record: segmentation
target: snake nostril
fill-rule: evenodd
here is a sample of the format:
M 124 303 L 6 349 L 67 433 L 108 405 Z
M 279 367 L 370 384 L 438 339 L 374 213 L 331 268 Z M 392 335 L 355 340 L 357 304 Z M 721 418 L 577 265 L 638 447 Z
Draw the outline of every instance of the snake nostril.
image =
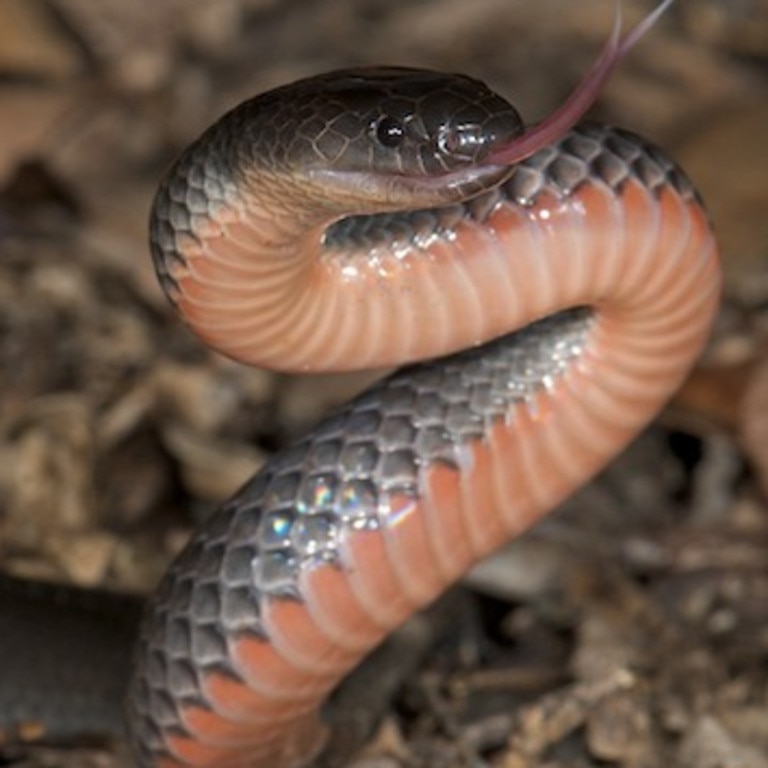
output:
M 471 125 L 443 126 L 438 133 L 437 141 L 439 150 L 447 155 L 471 159 L 475 158 L 479 150 L 483 148 L 487 143 L 488 138 L 477 124 Z

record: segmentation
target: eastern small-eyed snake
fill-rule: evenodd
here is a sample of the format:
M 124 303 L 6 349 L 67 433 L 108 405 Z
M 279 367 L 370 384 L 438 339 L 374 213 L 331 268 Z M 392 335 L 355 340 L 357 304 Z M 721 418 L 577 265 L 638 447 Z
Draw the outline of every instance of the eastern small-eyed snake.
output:
M 325 741 L 320 707 L 331 690 L 386 635 L 457 580 L 475 562 L 522 532 L 593 474 L 649 421 L 681 382 L 707 337 L 719 295 L 718 253 L 706 215 L 687 178 L 663 154 L 633 134 L 601 126 L 574 127 L 612 68 L 669 4 L 668 0 L 622 41 L 618 23 L 602 55 L 563 108 L 527 131 L 513 107 L 478 81 L 463 76 L 400 68 L 346 70 L 304 80 L 261 95 L 233 109 L 184 152 L 162 182 L 152 211 L 151 238 L 155 264 L 164 289 L 185 320 L 208 344 L 235 359 L 288 371 L 315 371 L 409 364 L 333 414 L 293 447 L 270 461 L 194 538 L 173 566 L 146 614 L 130 698 L 129 724 L 137 761 L 141 768 L 183 766 L 294 768 L 311 764 Z

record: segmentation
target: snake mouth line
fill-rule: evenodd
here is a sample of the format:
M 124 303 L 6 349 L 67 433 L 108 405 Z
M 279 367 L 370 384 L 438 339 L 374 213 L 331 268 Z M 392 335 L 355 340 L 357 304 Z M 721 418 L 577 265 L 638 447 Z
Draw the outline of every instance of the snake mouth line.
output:
M 381 212 L 402 207 L 413 207 L 414 203 L 420 207 L 436 206 L 463 201 L 502 183 L 513 171 L 513 167 L 499 164 L 472 165 L 466 168 L 437 175 L 376 174 L 360 171 L 316 170 L 309 172 L 311 182 L 367 200 L 377 202 L 383 207 Z

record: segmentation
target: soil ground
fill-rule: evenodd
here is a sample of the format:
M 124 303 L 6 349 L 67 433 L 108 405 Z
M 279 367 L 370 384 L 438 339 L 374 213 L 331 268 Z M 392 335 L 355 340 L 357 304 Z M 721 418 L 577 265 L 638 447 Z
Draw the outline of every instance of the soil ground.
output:
M 391 63 L 465 72 L 489 82 L 533 122 L 558 104 L 596 55 L 611 25 L 610 0 L 236 0 L 127 3 L 122 0 L 4 0 L 0 7 L 0 568 L 16 575 L 147 593 L 196 523 L 240 485 L 262 461 L 372 379 L 370 374 L 288 378 L 234 364 L 206 350 L 182 327 L 157 288 L 146 246 L 146 216 L 156 182 L 173 155 L 227 107 L 274 85 L 340 66 Z M 592 116 L 640 132 L 673 153 L 700 187 L 719 233 L 728 281 L 721 314 L 709 348 L 681 393 L 648 431 L 599 478 L 545 523 L 477 571 L 468 585 L 474 610 L 457 643 L 432 657 L 393 706 L 357 767 L 573 768 L 762 768 L 768 765 L 768 426 L 768 2 L 764 0 L 678 2 L 612 78 Z M 13 747 L 19 766 L 127 766 L 120 744 L 96 748 Z M 626 0 L 626 20 L 637 20 L 653 3 Z

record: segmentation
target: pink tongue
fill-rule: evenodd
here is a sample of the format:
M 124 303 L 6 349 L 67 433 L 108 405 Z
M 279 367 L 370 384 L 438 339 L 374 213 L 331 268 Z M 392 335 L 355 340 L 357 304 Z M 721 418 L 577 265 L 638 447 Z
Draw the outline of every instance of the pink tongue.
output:
M 554 142 L 566 133 L 587 111 L 595 101 L 602 87 L 613 70 L 633 47 L 648 31 L 675 0 L 664 0 L 622 40 L 621 35 L 621 0 L 616 0 L 616 9 L 612 31 L 600 55 L 568 98 L 555 112 L 528 130 L 521 136 L 500 147 L 485 159 L 484 163 L 491 165 L 511 165 L 524 159 L 545 146 Z

